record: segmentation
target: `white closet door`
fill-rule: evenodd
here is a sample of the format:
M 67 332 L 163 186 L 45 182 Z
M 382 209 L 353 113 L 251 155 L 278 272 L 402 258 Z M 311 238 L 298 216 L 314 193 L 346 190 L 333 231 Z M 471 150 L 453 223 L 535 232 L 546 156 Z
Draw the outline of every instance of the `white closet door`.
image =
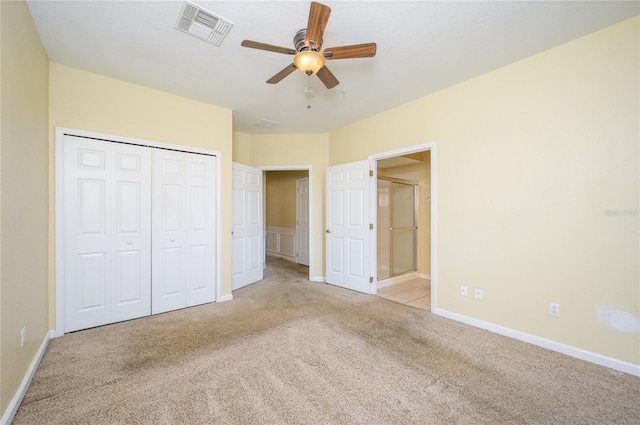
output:
M 187 235 L 186 226 L 186 163 L 183 159 L 183 153 L 161 150 L 153 150 L 152 155 L 153 184 L 152 191 L 152 243 L 153 247 L 152 260 L 152 314 L 155 314 L 185 307 L 186 303 L 186 271 L 185 267 L 186 253 L 186 239 Z
M 153 233 L 152 240 L 153 248 L 152 271 L 152 313 L 156 314 L 185 307 L 215 301 L 215 205 L 214 192 L 215 158 L 207 156 L 158 149 L 153 151 L 152 223 Z
M 64 136 L 64 228 L 65 332 L 69 332 L 142 316 L 150 314 L 150 228 L 149 223 L 150 187 L 150 155 L 146 148 L 109 143 L 71 136 Z
M 215 278 L 216 274 L 215 263 L 216 253 L 215 236 L 216 210 L 215 206 L 216 166 L 215 157 L 193 154 L 184 154 L 187 162 L 188 182 L 189 189 L 187 211 L 188 215 L 187 226 L 188 236 L 187 241 L 188 251 L 187 276 L 188 280 L 187 293 L 187 307 L 215 301 Z
M 112 297 L 111 322 L 115 322 L 150 315 L 151 311 L 151 155 L 149 148 L 112 143 L 115 150 L 112 177 L 113 186 L 111 207 L 108 211 L 112 225 L 111 244 L 112 259 L 111 266 L 111 293 Z

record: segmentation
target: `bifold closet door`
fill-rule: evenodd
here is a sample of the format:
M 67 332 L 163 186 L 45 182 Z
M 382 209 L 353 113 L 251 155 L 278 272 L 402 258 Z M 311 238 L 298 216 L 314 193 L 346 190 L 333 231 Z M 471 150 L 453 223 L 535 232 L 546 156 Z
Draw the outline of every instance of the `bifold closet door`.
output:
M 151 311 L 151 155 L 149 148 L 99 141 L 67 135 L 64 140 L 64 230 L 65 332 L 88 328 L 149 315 Z
M 190 306 L 215 301 L 215 224 L 216 220 L 215 197 L 215 158 L 210 156 L 156 149 L 152 153 L 153 172 L 152 199 L 152 239 L 153 243 L 152 274 L 152 313 L 155 314 Z

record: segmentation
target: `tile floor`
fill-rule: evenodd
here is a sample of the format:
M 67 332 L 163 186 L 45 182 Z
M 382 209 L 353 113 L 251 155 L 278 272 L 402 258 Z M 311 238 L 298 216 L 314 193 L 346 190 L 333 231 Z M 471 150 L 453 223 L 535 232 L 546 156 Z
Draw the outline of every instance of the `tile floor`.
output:
M 431 295 L 430 280 L 419 278 L 383 287 L 378 289 L 378 295 L 387 299 L 421 309 L 426 310 L 430 310 L 431 302 Z

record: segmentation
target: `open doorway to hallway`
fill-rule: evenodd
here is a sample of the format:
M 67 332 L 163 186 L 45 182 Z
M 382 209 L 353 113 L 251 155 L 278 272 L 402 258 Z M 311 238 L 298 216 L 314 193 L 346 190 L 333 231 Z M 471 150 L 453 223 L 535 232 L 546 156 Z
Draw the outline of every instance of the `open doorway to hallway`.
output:
M 377 294 L 391 300 L 427 310 L 431 310 L 431 151 L 427 150 L 377 160 L 376 202 L 377 232 Z
M 310 263 L 310 254 L 309 213 L 310 209 L 309 190 L 309 170 L 287 170 L 265 170 L 263 176 L 264 186 L 264 202 L 265 250 L 265 257 L 274 257 L 309 267 Z M 265 260 L 265 269 L 268 264 Z

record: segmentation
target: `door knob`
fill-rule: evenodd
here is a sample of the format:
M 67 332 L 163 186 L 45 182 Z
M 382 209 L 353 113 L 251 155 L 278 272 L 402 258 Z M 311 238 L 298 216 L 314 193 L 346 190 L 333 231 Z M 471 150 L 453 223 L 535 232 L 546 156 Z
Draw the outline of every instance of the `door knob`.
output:
M 127 241 L 127 245 L 132 245 L 132 241 Z

